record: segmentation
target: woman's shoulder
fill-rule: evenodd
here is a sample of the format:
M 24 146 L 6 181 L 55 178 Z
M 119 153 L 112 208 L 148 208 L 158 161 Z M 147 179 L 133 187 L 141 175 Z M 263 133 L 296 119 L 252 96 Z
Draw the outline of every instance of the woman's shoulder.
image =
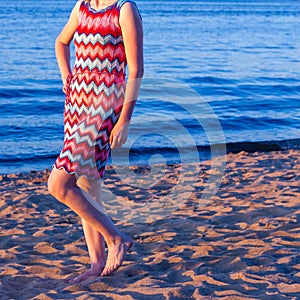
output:
M 119 6 L 121 13 L 121 14 L 128 15 L 135 15 L 142 19 L 140 12 L 137 5 L 135 1 L 131 0 L 118 0 L 117 3 L 118 7 Z M 122 11 L 121 9 L 122 7 Z M 126 4 L 128 5 L 125 5 Z
M 138 5 L 134 2 L 136 1 L 130 0 L 118 0 L 117 3 L 118 6 L 121 7 L 126 3 L 131 3 L 135 5 L 136 6 Z

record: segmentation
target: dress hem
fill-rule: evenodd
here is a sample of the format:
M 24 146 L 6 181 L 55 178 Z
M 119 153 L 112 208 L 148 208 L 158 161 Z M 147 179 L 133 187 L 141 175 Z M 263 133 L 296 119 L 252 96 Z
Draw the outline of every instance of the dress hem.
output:
M 89 176 L 85 174 L 79 176 L 76 171 L 72 172 L 67 171 L 67 170 L 64 166 L 58 167 L 57 167 L 55 163 L 52 165 L 52 169 L 59 170 L 64 170 L 65 173 L 69 175 L 75 175 L 75 176 L 78 180 L 81 177 L 85 177 L 87 179 L 91 179 L 96 180 L 94 179 L 103 180 L 104 176 L 104 173 L 103 176 L 100 176 L 100 173 L 98 177 L 93 176 Z

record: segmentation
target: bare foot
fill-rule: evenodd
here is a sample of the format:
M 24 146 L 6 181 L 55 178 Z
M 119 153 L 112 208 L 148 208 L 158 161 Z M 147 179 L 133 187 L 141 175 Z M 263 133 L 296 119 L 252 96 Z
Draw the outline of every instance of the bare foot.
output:
M 109 245 L 108 246 L 108 255 L 106 265 L 102 273 L 101 272 L 101 276 L 105 276 L 109 275 L 120 267 L 126 254 L 132 246 L 133 244 L 133 240 L 129 237 L 125 235 L 123 235 L 117 239 L 113 244 Z
M 100 275 L 104 268 L 104 264 L 102 263 L 98 263 L 100 264 L 92 264 L 90 269 L 87 271 L 74 278 L 69 281 L 69 283 L 78 283 L 83 281 L 86 280 L 91 277 L 98 276 Z

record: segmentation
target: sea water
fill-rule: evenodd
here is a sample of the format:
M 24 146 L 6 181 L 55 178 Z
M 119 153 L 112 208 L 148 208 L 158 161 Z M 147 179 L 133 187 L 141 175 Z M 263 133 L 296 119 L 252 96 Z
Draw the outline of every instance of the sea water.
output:
M 212 145 L 227 145 L 225 151 L 262 151 L 300 147 L 300 1 L 293 0 L 253 1 L 186 1 L 136 0 L 143 20 L 144 35 L 145 74 L 139 99 L 133 116 L 129 138 L 118 156 L 112 154 L 111 164 L 147 164 L 164 160 L 170 163 L 184 161 L 210 158 Z M 54 50 L 55 39 L 67 20 L 76 0 L 57 1 L 0 0 L 0 43 L 1 47 L 0 76 L 0 173 L 12 173 L 50 168 L 63 146 L 63 118 L 64 96 Z

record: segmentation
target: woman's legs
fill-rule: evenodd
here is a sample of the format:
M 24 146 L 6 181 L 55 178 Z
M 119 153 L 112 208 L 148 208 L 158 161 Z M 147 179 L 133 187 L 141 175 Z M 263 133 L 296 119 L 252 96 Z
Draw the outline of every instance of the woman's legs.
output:
M 71 280 L 71 282 L 80 282 L 85 280 L 92 276 L 99 276 L 102 272 L 105 266 L 105 259 L 106 261 L 105 252 L 105 242 L 103 237 L 96 229 L 83 219 L 81 219 L 85 238 L 87 245 L 90 258 L 90 262 L 91 266 L 89 270 Z M 80 177 L 77 181 L 77 185 L 81 190 L 85 196 L 93 206 L 101 212 L 105 213 L 100 199 L 101 191 L 101 181 L 99 180 L 92 181 L 85 178 L 87 177 Z
M 84 231 L 85 238 L 87 245 L 90 258 L 90 262 L 91 266 L 90 269 L 71 280 L 70 282 L 75 282 L 75 283 L 83 281 L 93 276 L 97 276 L 101 275 L 102 271 L 104 270 L 106 257 L 105 256 L 105 242 L 103 236 L 88 223 L 82 218 L 83 231 Z
M 53 168 L 48 181 L 48 187 L 49 191 L 55 198 L 69 207 L 77 214 L 99 232 L 105 240 L 108 248 L 108 255 L 105 267 L 101 274 L 103 276 L 108 275 L 117 269 L 122 263 L 125 255 L 131 247 L 133 243 L 132 239 L 120 232 L 106 215 L 95 208 L 85 196 L 83 192 L 76 184 L 76 179 L 75 175 L 68 174 L 63 170 L 58 170 Z

